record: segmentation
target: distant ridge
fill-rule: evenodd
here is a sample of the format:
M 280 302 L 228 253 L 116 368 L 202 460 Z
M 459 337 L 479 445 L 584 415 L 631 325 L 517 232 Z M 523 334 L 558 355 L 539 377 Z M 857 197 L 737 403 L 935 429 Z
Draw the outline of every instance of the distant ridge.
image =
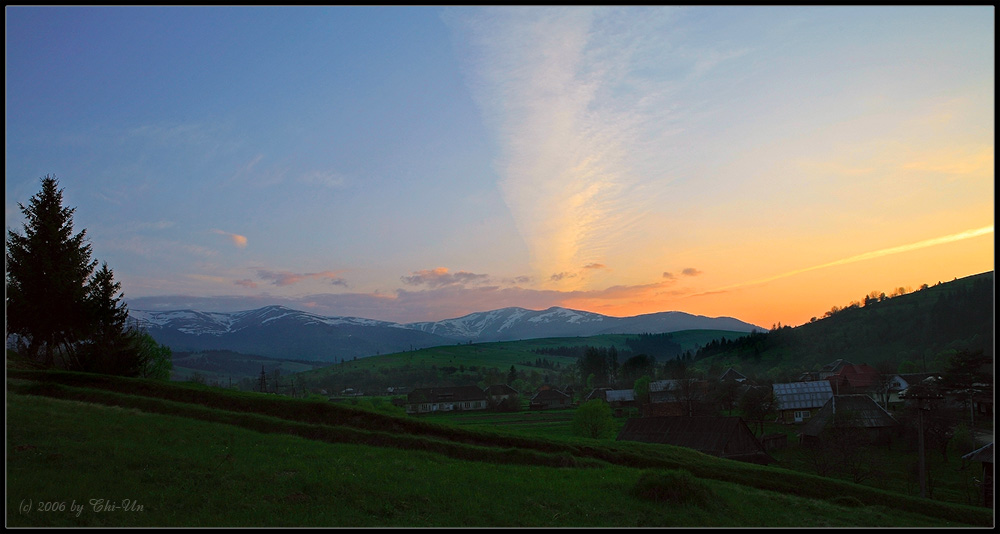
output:
M 387 353 L 465 342 L 484 342 L 553 337 L 575 337 L 616 333 L 621 334 L 659 333 L 703 329 L 748 332 L 767 329 L 728 317 L 711 318 L 679 312 L 664 312 L 621 318 L 558 307 L 538 311 L 515 307 L 475 313 L 454 319 L 404 324 L 360 318 L 322 316 L 279 306 L 266 306 L 259 309 L 229 313 L 188 310 L 158 311 L 131 310 L 129 314 L 159 342 L 176 351 L 228 350 L 276 358 L 332 362 Z

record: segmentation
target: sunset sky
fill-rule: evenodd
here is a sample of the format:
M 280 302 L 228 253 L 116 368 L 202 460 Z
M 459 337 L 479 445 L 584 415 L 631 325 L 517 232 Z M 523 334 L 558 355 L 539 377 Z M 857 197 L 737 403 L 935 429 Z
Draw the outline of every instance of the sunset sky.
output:
M 667 311 L 733 317 L 765 327 L 801 324 L 868 294 L 952 280 L 994 269 L 995 8 L 975 7 L 287 7 L 6 7 L 6 228 L 24 233 L 21 211 L 47 174 L 57 176 L 78 230 L 86 228 L 95 258 L 111 266 L 132 310 L 238 311 L 276 303 L 314 313 L 406 322 L 443 319 L 509 306 L 537 309 L 560 306 L 618 316 Z

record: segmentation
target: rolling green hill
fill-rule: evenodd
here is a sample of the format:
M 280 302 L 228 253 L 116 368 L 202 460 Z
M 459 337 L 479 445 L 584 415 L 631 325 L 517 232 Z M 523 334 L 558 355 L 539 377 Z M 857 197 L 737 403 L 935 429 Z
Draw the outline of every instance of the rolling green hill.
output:
M 782 469 L 724 460 L 673 446 L 596 440 L 553 440 L 485 429 L 471 429 L 364 411 L 337 404 L 183 384 L 75 373 L 7 370 L 7 527 L 262 527 L 266 526 L 553 527 L 745 526 L 772 527 L 932 527 L 993 525 L 992 510 L 930 500 Z
M 458 344 L 362 358 L 296 374 L 293 379 L 297 384 L 310 389 L 323 389 L 333 394 L 347 388 L 373 393 L 384 393 L 387 388 L 474 384 L 483 381 L 494 383 L 505 381 L 511 367 L 524 374 L 529 381 L 568 384 L 574 383 L 573 368 L 577 361 L 577 357 L 557 354 L 559 348 L 587 347 L 614 348 L 624 355 L 630 350 L 629 341 L 636 339 L 636 335 L 612 334 L 587 337 L 551 338 L 472 344 Z M 735 339 L 746 334 L 739 332 L 708 330 L 692 330 L 670 333 L 668 338 L 683 351 L 693 351 L 715 339 Z M 673 356 L 661 356 L 659 360 L 669 359 Z

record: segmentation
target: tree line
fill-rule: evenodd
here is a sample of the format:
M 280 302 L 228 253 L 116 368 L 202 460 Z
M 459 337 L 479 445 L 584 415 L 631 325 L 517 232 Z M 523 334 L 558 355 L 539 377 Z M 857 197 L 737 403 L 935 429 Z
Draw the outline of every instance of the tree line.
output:
M 86 228 L 77 233 L 73 229 L 74 208 L 63 206 L 63 191 L 54 177 L 47 176 L 41 179 L 41 189 L 26 205 L 17 203 L 25 219 L 22 233 L 8 229 L 5 254 L 6 312 L 5 316 L 7 348 L 15 352 L 17 361 L 31 367 L 53 368 L 127 376 L 168 379 L 172 367 L 170 348 L 160 345 L 136 324 L 130 321 L 121 286 L 107 262 L 100 263 L 92 257 L 92 246 L 86 238 Z

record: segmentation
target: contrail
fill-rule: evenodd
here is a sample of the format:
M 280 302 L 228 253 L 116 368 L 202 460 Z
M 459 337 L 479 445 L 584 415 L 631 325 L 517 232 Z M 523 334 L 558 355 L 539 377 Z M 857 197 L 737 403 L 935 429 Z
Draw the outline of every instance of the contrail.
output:
M 994 226 L 990 225 L 982 228 L 969 230 L 946 236 L 924 240 L 914 243 L 879 250 L 861 254 L 842 259 L 765 278 L 723 287 L 710 291 L 691 296 L 699 296 L 747 286 L 760 284 L 810 271 L 872 259 L 894 254 L 906 252 L 976 237 L 994 232 Z

